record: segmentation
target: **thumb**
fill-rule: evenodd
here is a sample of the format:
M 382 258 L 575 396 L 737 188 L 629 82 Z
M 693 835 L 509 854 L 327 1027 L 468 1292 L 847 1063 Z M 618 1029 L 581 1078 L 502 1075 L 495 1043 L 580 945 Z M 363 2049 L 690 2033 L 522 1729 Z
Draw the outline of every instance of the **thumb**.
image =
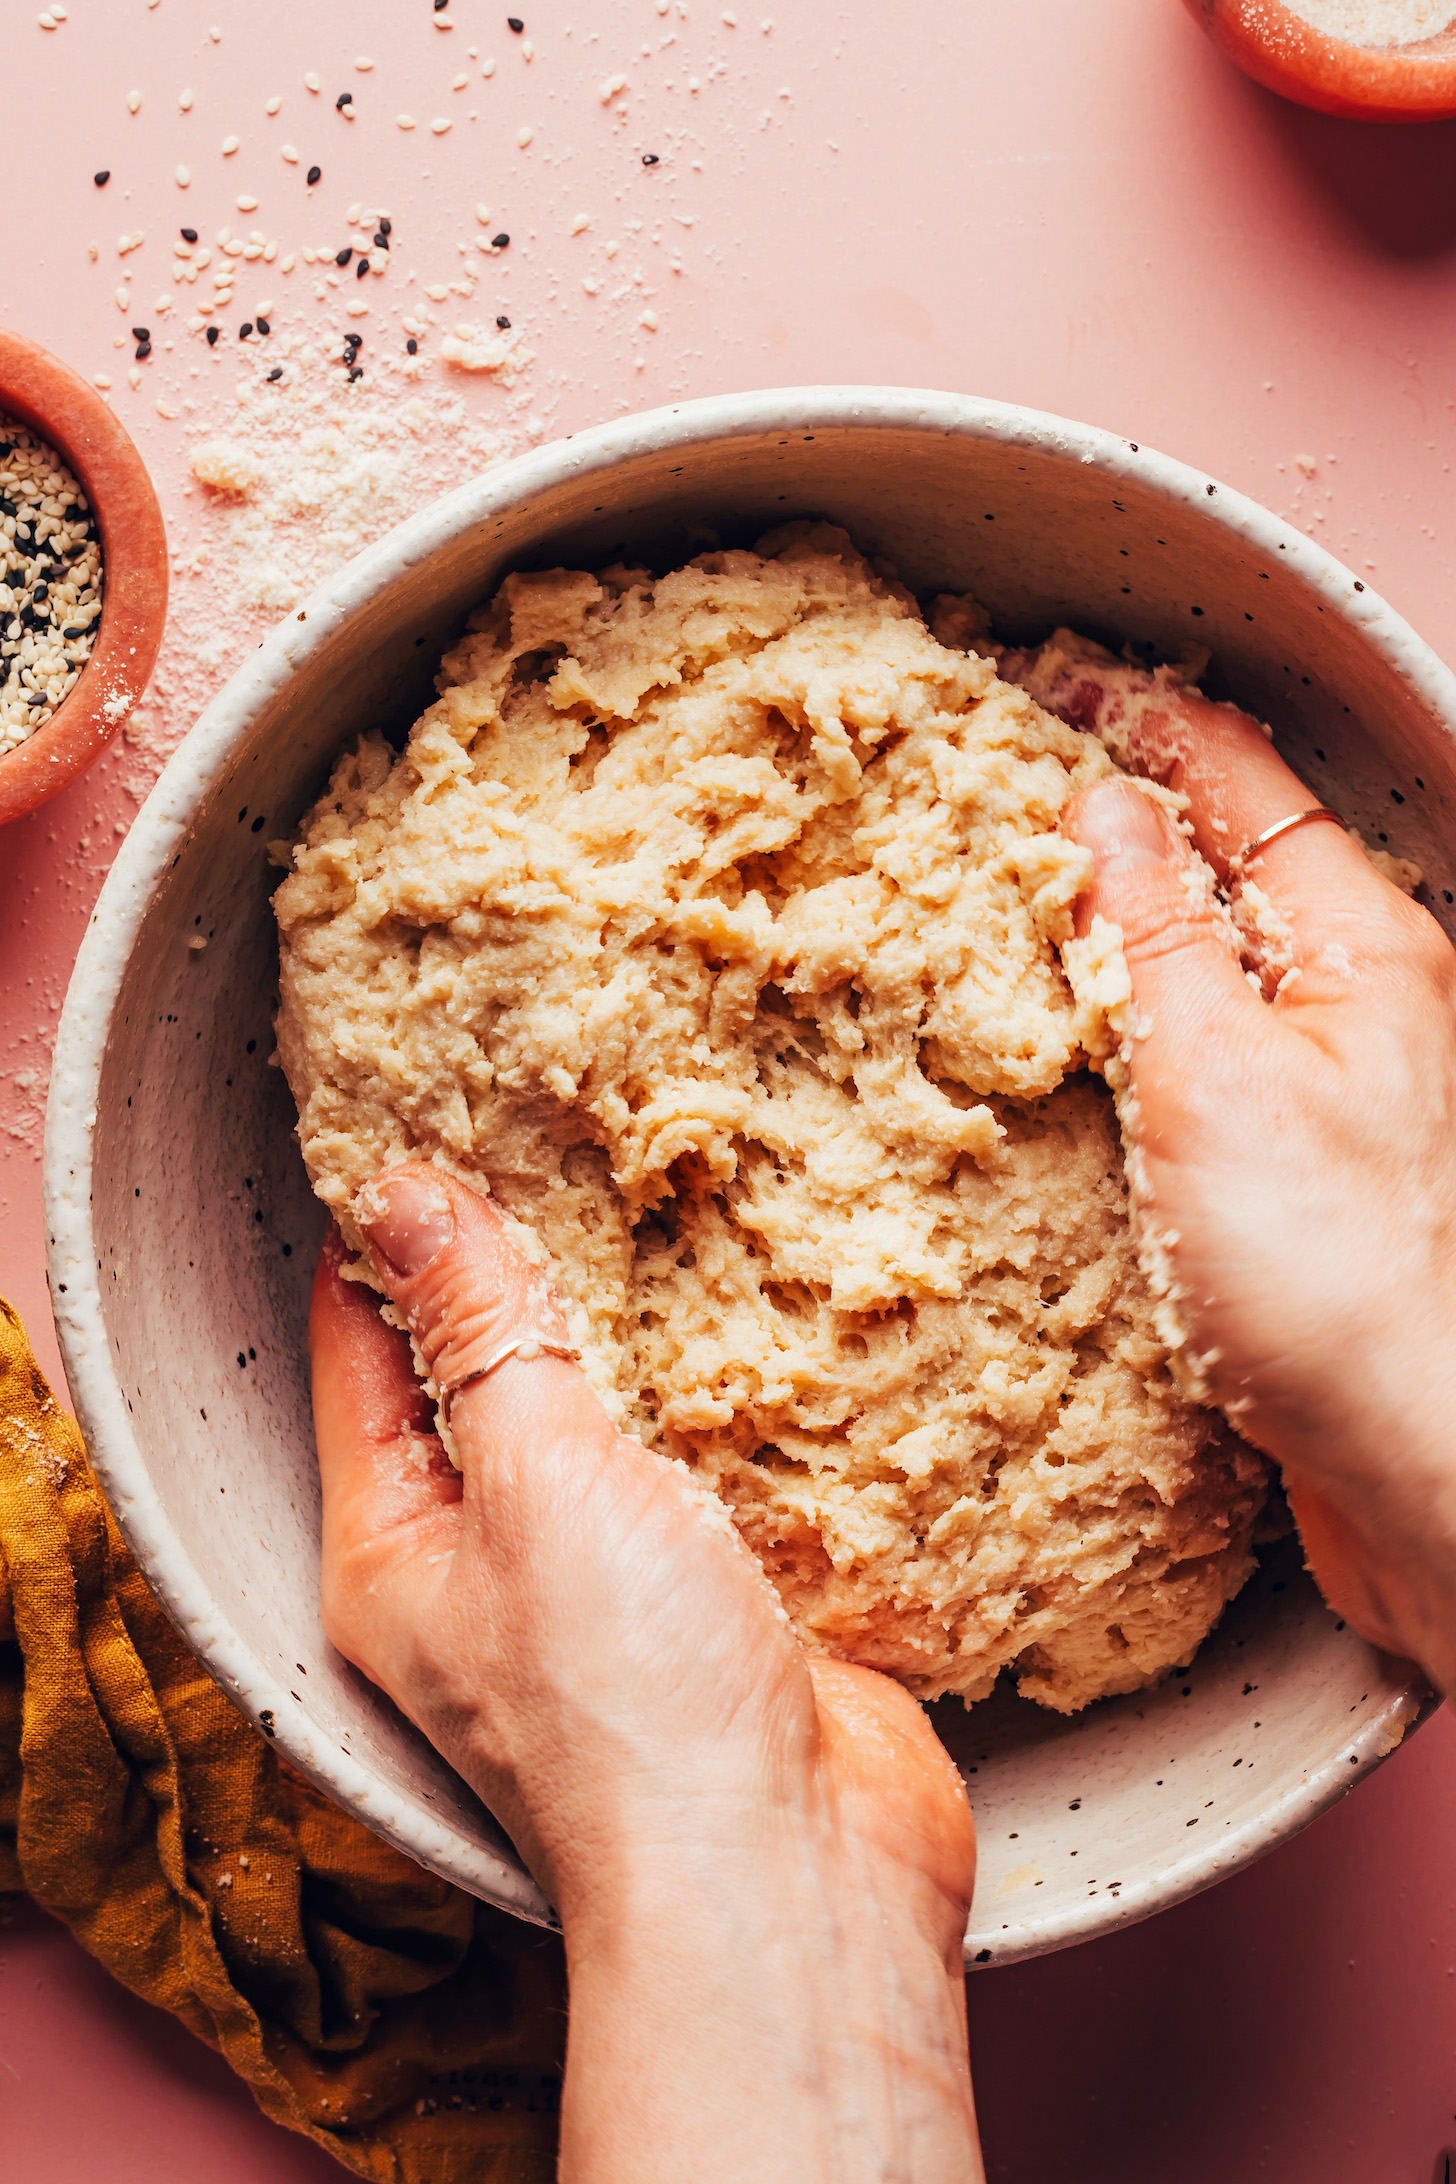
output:
M 410 1162 L 387 1170 L 361 1190 L 352 1207 L 377 1275 L 400 1313 L 435 1386 L 468 1481 L 508 1460 L 507 1451 L 533 1445 L 539 1452 L 584 1444 L 605 1452 L 618 1438 L 583 1373 L 547 1274 L 528 1257 L 513 1223 L 491 1201 L 430 1162 Z
M 1124 779 L 1102 780 L 1076 800 L 1064 823 L 1068 835 L 1092 853 L 1094 871 L 1077 907 L 1077 932 L 1084 935 L 1097 915 L 1120 930 L 1139 1024 L 1133 1059 L 1134 1082 L 1148 1122 L 1156 1128 L 1159 1087 L 1175 1087 L 1180 1075 L 1204 1068 L 1217 1043 L 1232 1054 L 1268 1014 L 1245 980 L 1228 930 L 1190 852 L 1161 809 L 1148 795 Z

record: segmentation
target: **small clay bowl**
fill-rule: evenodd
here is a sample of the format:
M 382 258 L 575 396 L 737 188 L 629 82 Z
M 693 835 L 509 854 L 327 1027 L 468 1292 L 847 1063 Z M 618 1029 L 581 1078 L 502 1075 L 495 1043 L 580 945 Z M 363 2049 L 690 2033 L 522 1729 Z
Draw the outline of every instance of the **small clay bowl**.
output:
M 100 531 L 104 582 L 102 613 L 92 651 L 76 683 L 48 720 L 23 743 L 0 757 L 0 825 L 28 814 L 74 780 L 98 757 L 141 699 L 160 648 L 168 598 L 168 559 L 163 517 L 138 448 L 97 391 L 45 349 L 0 326 L 0 417 L 29 427 L 55 448 L 86 494 Z
M 1337 39 L 1311 25 L 1277 0 L 1184 0 L 1213 42 L 1254 80 L 1297 103 L 1330 114 L 1369 121 L 1407 123 L 1444 119 L 1456 115 L 1456 23 L 1419 42 L 1391 47 L 1368 46 Z

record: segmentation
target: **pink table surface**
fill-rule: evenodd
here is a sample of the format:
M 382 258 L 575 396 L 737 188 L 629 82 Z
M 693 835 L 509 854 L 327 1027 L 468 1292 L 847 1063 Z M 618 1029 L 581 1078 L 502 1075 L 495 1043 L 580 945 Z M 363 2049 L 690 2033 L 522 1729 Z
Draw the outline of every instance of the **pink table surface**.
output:
M 478 381 L 462 390 L 481 419 L 550 434 L 683 395 L 812 381 L 900 382 L 994 395 L 1094 421 L 1186 458 L 1304 523 L 1456 659 L 1449 522 L 1456 386 L 1456 127 L 1373 131 L 1289 109 L 1225 69 L 1175 0 L 950 0 L 922 9 L 829 6 L 828 0 L 697 0 L 523 0 L 533 60 L 487 0 L 453 0 L 453 31 L 436 31 L 428 0 L 297 6 L 282 0 L 73 0 L 54 32 L 16 3 L 3 22 L 7 207 L 0 300 L 7 321 L 116 387 L 112 399 L 151 463 L 175 540 L 188 550 L 198 515 L 185 449 L 236 381 L 235 323 L 263 292 L 254 268 L 214 356 L 156 308 L 175 225 L 261 224 L 287 247 L 333 239 L 351 199 L 389 208 L 400 250 L 367 337 L 398 346 L 404 280 L 454 279 L 482 196 L 515 238 L 462 318 L 506 307 L 537 356 L 517 401 Z M 1296 2184 L 1440 2184 L 1456 2118 L 1456 1736 L 1445 1714 L 1331 1816 L 1248 1874 L 1139 1930 L 971 1982 L 972 2043 L 992 2177 L 1017 2183 L 1224 2184 L 1265 2174 Z M 323 2178 L 334 2165 L 263 2120 L 217 2059 L 109 1981 L 58 1928 L 28 1911 L 0 1934 L 0 2172 L 58 2183 Z M 147 734 L 0 842 L 0 1279 L 58 1377 L 41 1257 L 40 1132 L 50 1040 L 79 936 L 109 859 L 166 747 L 231 660 L 174 674 Z M 268 278 L 280 328 L 335 324 L 301 272 Z M 113 338 L 133 322 L 152 325 L 155 351 L 135 392 Z M 139 227 L 149 242 L 119 262 L 117 235 Z M 325 168 L 306 218 L 302 167 Z M 616 71 L 630 83 L 609 106 L 599 88 Z M 332 103 L 348 87 L 359 111 L 348 124 Z

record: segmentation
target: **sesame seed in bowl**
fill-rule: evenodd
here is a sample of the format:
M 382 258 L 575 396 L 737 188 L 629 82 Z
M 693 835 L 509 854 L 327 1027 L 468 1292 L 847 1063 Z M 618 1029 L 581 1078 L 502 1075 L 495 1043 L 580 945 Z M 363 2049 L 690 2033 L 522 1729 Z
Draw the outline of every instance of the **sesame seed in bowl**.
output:
M 161 641 L 167 604 L 168 570 L 165 531 L 154 489 L 134 443 L 99 394 L 61 361 L 19 335 L 0 328 L 0 824 L 22 817 L 65 787 L 90 765 L 129 718 L 145 690 Z

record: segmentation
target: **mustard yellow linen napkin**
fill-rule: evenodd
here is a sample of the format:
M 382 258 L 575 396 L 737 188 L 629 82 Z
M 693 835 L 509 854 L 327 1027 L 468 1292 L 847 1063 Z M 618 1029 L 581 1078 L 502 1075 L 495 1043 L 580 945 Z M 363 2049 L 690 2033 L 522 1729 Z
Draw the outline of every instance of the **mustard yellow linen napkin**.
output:
M 58 1405 L 35 1361 L 17 1313 L 0 1300 L 0 1890 L 26 1891 L 132 1991 L 169 2010 L 225 2056 L 269 2116 L 313 2138 L 359 2175 L 387 2184 L 545 2184 L 554 2175 L 557 2101 L 565 2028 L 564 1970 L 557 1941 L 437 1880 L 342 1813 L 289 1768 L 208 1676 L 155 1601 L 126 1549 L 89 1467 L 77 1423 Z

